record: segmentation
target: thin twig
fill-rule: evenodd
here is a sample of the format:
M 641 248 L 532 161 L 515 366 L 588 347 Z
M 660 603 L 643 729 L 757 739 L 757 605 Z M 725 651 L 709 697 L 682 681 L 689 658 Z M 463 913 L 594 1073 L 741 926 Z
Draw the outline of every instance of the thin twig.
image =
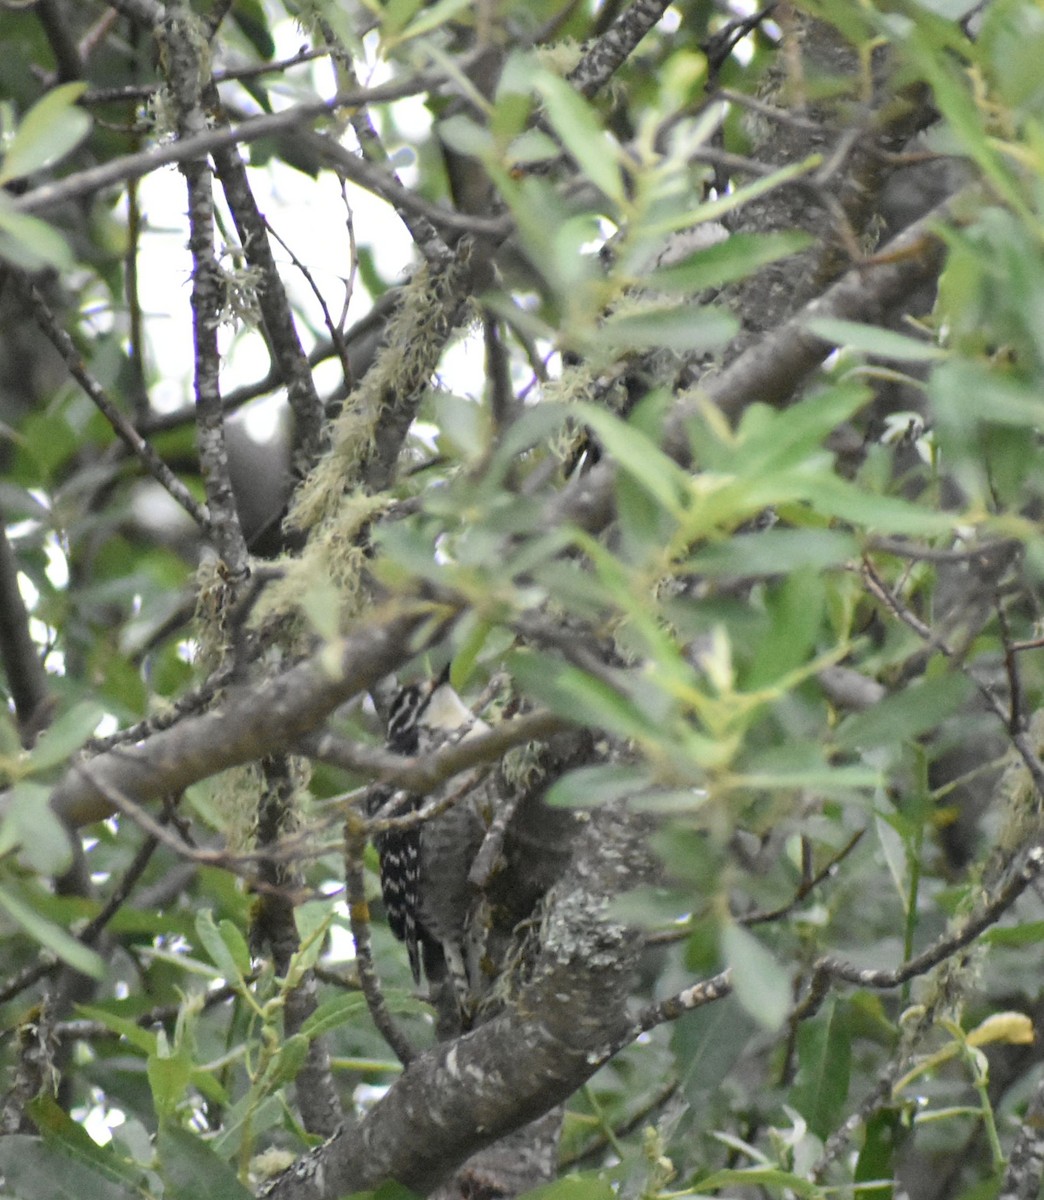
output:
M 302 743 L 301 749 L 311 757 L 348 770 L 360 770 L 384 783 L 416 793 L 427 794 L 435 790 L 441 783 L 467 769 L 497 761 L 510 749 L 528 742 L 543 740 L 567 727 L 567 722 L 556 714 L 542 710 L 523 715 L 445 747 L 430 755 L 413 757 L 395 755 L 383 749 L 351 742 L 332 733 L 325 732 Z
M 1005 728 L 1012 743 L 1029 772 L 1040 795 L 1044 798 L 1044 766 L 1024 729 L 1011 729 L 1010 713 L 989 686 L 983 683 L 967 665 L 959 661 L 953 649 L 924 622 L 911 611 L 887 585 L 870 562 L 865 557 L 862 564 L 862 574 L 868 590 L 895 616 L 915 632 L 930 646 L 956 665 L 963 675 L 971 681 L 990 709 Z
M 231 212 L 246 260 L 261 276 L 257 294 L 257 301 L 272 350 L 287 391 L 287 399 L 295 419 L 295 463 L 301 475 L 313 465 L 321 451 L 324 415 L 323 408 L 268 238 L 268 224 L 257 205 L 243 159 L 237 146 L 229 145 L 215 150 L 213 156 L 215 170 Z M 203 91 L 203 98 L 210 112 L 222 113 L 217 87 L 211 82 Z M 221 124 L 228 125 L 222 115 Z
M 69 372 L 110 424 L 115 432 L 145 468 L 206 533 L 210 529 L 211 517 L 206 506 L 199 503 L 153 448 L 139 433 L 108 396 L 105 390 L 87 369 L 70 336 L 60 325 L 38 289 L 27 280 L 15 277 L 15 284 L 31 309 L 38 325 L 63 359 Z
M 827 863 L 822 869 L 813 876 L 802 880 L 790 901 L 774 910 L 761 910 L 741 915 L 737 919 L 741 925 L 750 926 L 777 921 L 788 915 L 816 889 L 820 884 L 833 875 L 840 864 L 854 849 L 864 835 L 866 829 L 860 829 L 849 840 Z
M 672 996 L 646 1007 L 640 1012 L 636 1023 L 637 1033 L 646 1032 L 663 1023 L 676 1020 L 690 1011 L 728 996 L 733 990 L 731 969 L 727 969 L 714 976 L 686 988 Z
M 302 48 L 298 53 L 286 58 L 249 66 L 215 71 L 213 77 L 215 83 L 221 83 L 254 79 L 266 74 L 283 74 L 286 70 L 306 62 L 328 56 L 327 48 Z M 114 88 L 91 89 L 79 99 L 78 104 L 85 107 L 103 104 L 147 100 L 158 91 L 159 84 L 146 84 Z
M 485 217 L 460 213 L 428 201 L 396 180 L 392 173 L 360 157 L 330 137 L 308 130 L 300 130 L 297 135 L 300 143 L 316 152 L 332 170 L 344 175 L 347 179 L 389 203 L 406 226 L 416 225 L 415 218 L 422 218 L 436 230 L 444 230 L 457 236 L 464 234 L 482 235 L 500 240 L 504 239 L 514 228 L 513 218 L 506 216 Z M 424 243 L 430 257 L 432 244 L 444 246 L 441 236 Z
M 613 1128 L 615 1138 L 622 1139 L 647 1122 L 652 1114 L 658 1110 L 678 1092 L 680 1085 L 676 1078 L 671 1078 L 659 1088 L 628 1118 Z M 573 1152 L 563 1155 L 559 1160 L 559 1168 L 564 1171 L 573 1169 L 586 1160 L 591 1158 L 608 1145 L 609 1140 L 604 1133 L 600 1133 Z
M 357 809 L 350 809 L 344 824 L 345 873 L 350 925 L 355 946 L 356 962 L 360 986 L 375 1025 L 404 1067 L 415 1057 L 415 1051 L 392 1017 L 383 994 L 374 963 L 369 925 L 369 911 L 366 899 L 363 869 L 363 858 L 367 833 L 367 824 Z
M 9 203 L 12 212 L 39 213 L 111 186 L 144 176 L 163 166 L 207 155 L 222 146 L 246 144 L 272 135 L 291 132 L 325 114 L 337 112 L 338 107 L 389 101 L 429 91 L 445 82 L 441 74 L 418 75 L 405 83 L 387 84 L 350 93 L 342 93 L 330 100 L 307 101 L 280 112 L 248 118 L 231 129 L 219 130 L 206 129 L 152 149 L 116 158 L 100 166 L 82 171 L 32 189 Z
M 1013 870 L 1004 884 L 978 912 L 970 916 L 961 928 L 938 939 L 934 944 L 899 967 L 892 970 L 861 968 L 831 955 L 822 956 L 815 963 L 814 974 L 827 976 L 867 988 L 889 989 L 899 986 L 931 969 L 974 941 L 1003 915 L 1044 869 L 1044 848 L 1035 845 L 1027 853 L 1021 866 Z
M 346 387 L 351 387 L 351 370 L 348 355 L 348 350 L 342 327 L 333 320 L 324 296 L 316 283 L 312 273 L 275 229 L 267 218 L 262 217 L 265 228 L 274 240 L 280 245 L 290 258 L 293 265 L 303 277 L 320 307 L 323 319 L 340 362 Z M 354 274 L 356 267 L 356 257 L 352 224 L 349 214 L 348 226 L 351 244 L 349 253 L 350 271 Z M 348 293 L 350 299 L 351 288 L 349 286 Z M 344 311 L 347 311 L 347 298 Z M 344 191 L 342 182 L 342 196 Z
M 367 107 L 360 106 L 349 110 L 348 119 L 364 157 L 369 163 L 383 170 L 391 182 L 404 193 L 408 193 L 394 167 L 374 124 Z M 410 211 L 409 207 L 396 206 L 396 210 L 424 258 L 434 261 L 449 258 L 449 249 L 438 230 L 425 215 Z M 319 16 L 318 26 L 344 80 L 354 87 L 358 86 L 354 57 L 345 49 L 329 22 Z

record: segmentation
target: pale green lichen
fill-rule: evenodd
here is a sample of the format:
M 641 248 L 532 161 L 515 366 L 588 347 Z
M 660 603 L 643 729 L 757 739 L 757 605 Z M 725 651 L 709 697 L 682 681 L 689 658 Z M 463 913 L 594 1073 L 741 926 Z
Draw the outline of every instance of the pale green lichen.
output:
M 446 333 L 461 302 L 461 272 L 466 268 L 467 253 L 457 263 L 434 278 L 426 264 L 421 266 L 403 290 L 401 304 L 388 322 L 385 344 L 373 364 L 331 425 L 330 449 L 299 488 L 286 522 L 292 528 L 308 531 L 325 522 L 341 523 L 338 513 L 345 496 L 355 491 L 376 448 L 377 431 L 383 424 L 396 424 L 396 408 L 415 408 L 417 396 L 433 376 L 445 346 Z M 406 424 L 412 414 L 405 411 Z
M 266 588 L 255 610 L 253 623 L 268 630 L 274 623 L 290 617 L 295 619 L 300 630 L 306 627 L 300 620 L 304 613 L 303 598 L 321 592 L 331 594 L 338 608 L 336 620 L 329 623 L 342 630 L 346 622 L 357 615 L 364 603 L 363 573 L 367 558 L 365 547 L 365 529 L 379 519 L 392 502 L 387 495 L 354 494 L 343 497 L 334 516 L 314 532 L 300 556 L 294 560 L 287 560 L 285 574 Z
M 201 560 L 196 573 L 196 599 L 195 620 L 197 644 L 197 665 L 207 675 L 224 663 L 231 648 L 229 614 L 235 599 L 233 587 L 224 563 L 216 557 L 208 555 Z

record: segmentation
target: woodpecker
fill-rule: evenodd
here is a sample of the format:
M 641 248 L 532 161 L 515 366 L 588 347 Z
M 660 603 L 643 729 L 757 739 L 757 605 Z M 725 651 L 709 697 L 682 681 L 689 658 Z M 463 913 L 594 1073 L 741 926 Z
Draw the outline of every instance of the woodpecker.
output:
M 473 788 L 448 810 L 412 828 L 379 832 L 374 838 L 380 864 L 381 887 L 390 928 L 395 937 L 405 943 L 414 981 L 419 984 L 423 973 L 434 990 L 449 976 L 458 1013 L 466 1021 L 479 955 L 469 951 L 469 921 L 476 901 L 468 882 L 468 872 L 487 829 Z M 423 755 L 489 728 L 469 711 L 449 683 L 442 678 L 401 688 L 391 704 L 387 729 L 387 748 L 393 753 L 405 756 Z M 398 816 L 416 811 L 440 794 L 422 795 L 375 786 L 367 798 L 367 815 Z M 460 779 L 443 786 L 459 789 Z

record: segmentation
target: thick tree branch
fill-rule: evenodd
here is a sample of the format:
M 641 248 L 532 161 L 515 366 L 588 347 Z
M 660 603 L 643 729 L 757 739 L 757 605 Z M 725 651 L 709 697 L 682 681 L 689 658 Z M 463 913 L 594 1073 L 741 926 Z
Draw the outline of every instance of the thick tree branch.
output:
M 449 615 L 417 643 L 415 636 L 431 619 L 430 606 L 378 615 L 362 628 L 276 677 L 230 689 L 220 706 L 200 716 L 189 718 L 133 746 L 120 746 L 91 760 L 92 783 L 73 767 L 51 795 L 54 810 L 68 823 L 79 826 L 104 818 L 114 810 L 103 788 L 130 796 L 140 804 L 180 790 L 223 769 L 290 748 L 319 725 L 336 706 L 369 687 L 443 633 Z
M 581 61 L 568 76 L 569 82 L 589 98 L 599 91 L 634 51 L 639 43 L 661 18 L 669 6 L 670 0 L 636 0 L 587 51 Z
M 594 814 L 576 849 L 571 872 L 549 899 L 542 950 L 531 977 L 502 1015 L 457 1040 L 439 1045 L 411 1062 L 399 1080 L 361 1122 L 340 1133 L 278 1177 L 260 1193 L 269 1200 L 328 1200 L 393 1179 L 423 1195 L 433 1189 L 469 1156 L 545 1113 L 565 1099 L 638 1031 L 626 1008 L 640 947 L 630 930 L 605 920 L 605 902 L 640 881 L 648 865 L 643 826 L 620 813 L 605 809 Z
M 885 319 L 910 292 L 936 278 L 944 259 L 944 246 L 937 227 L 957 220 L 961 204 L 969 198 L 963 191 L 943 202 L 897 236 L 871 259 L 851 270 L 793 317 L 759 339 L 720 372 L 711 375 L 680 398 L 671 411 L 666 428 L 665 449 L 677 462 L 687 465 L 691 460 L 689 422 L 703 404 L 710 403 L 734 420 L 753 402 L 781 406 L 789 401 L 800 384 L 820 365 L 834 347 L 808 331 L 809 321 L 832 316 L 871 324 Z M 605 461 L 577 479 L 549 502 L 545 523 L 550 529 L 571 521 L 591 530 L 603 529 L 614 517 L 615 466 Z

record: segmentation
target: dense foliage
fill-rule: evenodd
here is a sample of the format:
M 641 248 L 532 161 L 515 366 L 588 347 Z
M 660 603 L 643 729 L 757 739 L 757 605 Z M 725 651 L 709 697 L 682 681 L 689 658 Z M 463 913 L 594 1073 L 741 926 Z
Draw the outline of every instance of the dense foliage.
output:
M 1044 1106 L 1033 1033 L 1041 1009 L 1044 491 L 1044 15 L 1035 0 L 777 3 L 755 13 L 722 0 L 41 0 L 0 5 L 0 777 L 0 1196 L 327 1199 L 397 1185 L 421 1194 L 669 1197 L 702 1195 L 1037 1196 Z M 375 783 L 432 797 L 421 823 L 479 796 L 489 828 L 469 878 L 482 975 L 468 1013 L 418 989 L 382 915 L 368 794 Z M 403 760 L 382 749 L 389 699 L 398 683 L 444 674 L 489 731 Z

